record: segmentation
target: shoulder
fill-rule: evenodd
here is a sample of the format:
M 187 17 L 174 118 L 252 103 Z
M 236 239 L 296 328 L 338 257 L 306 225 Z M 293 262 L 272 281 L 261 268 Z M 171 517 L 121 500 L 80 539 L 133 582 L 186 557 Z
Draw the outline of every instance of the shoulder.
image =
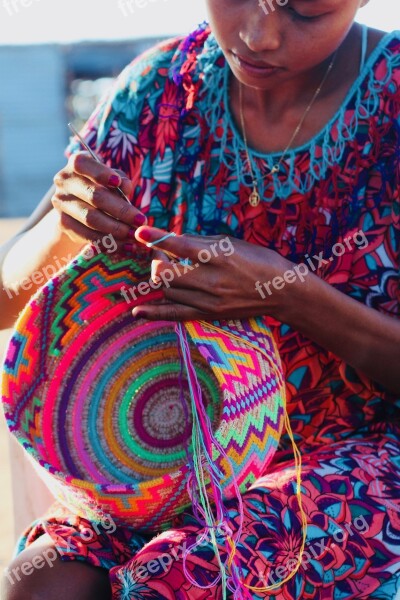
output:
M 110 96 L 114 109 L 118 110 L 122 110 L 122 106 L 128 101 L 133 100 L 137 101 L 144 94 L 151 94 L 153 87 L 155 93 L 161 87 L 157 82 L 167 78 L 171 64 L 175 59 L 179 48 L 182 42 L 182 38 L 174 38 L 163 42 L 151 48 L 136 58 L 129 64 L 125 67 L 116 80 L 111 91 Z
M 118 78 L 115 91 L 123 92 L 127 95 L 136 97 L 145 91 L 158 93 L 167 80 L 173 85 L 187 87 L 189 79 L 195 80 L 201 55 L 206 51 L 207 43 L 212 36 L 209 28 L 206 23 L 188 35 L 167 40 L 155 46 L 138 57 L 127 66 Z
M 389 35 L 390 35 L 389 32 L 376 29 L 369 27 L 367 28 L 368 34 L 368 53 L 371 54 L 372 52 L 380 43 L 383 40 Z
M 381 123 L 385 121 L 400 122 L 400 31 L 386 32 L 368 29 L 368 49 L 364 68 L 354 89 L 358 105 L 358 114 L 368 117 L 378 118 Z
M 184 69 L 190 70 L 187 63 L 193 62 L 210 34 L 205 26 L 187 36 L 173 38 L 156 45 L 140 55 L 127 65 L 109 88 L 84 126 L 82 133 L 89 144 L 94 145 L 97 152 L 104 146 L 109 144 L 109 139 L 115 130 L 115 138 L 120 131 L 129 137 L 129 144 L 136 143 L 138 134 L 146 122 L 150 137 L 154 137 L 151 131 L 163 104 L 181 111 L 181 107 L 184 101 L 183 87 Z M 66 151 L 67 156 L 80 148 L 79 143 L 73 139 Z
M 207 53 L 206 49 L 208 40 L 212 37 L 209 27 L 205 23 L 187 36 L 173 38 L 158 44 L 136 58 L 128 64 L 115 81 L 107 96 L 103 111 L 103 116 L 99 134 L 101 139 L 109 129 L 110 123 L 116 118 L 121 118 L 130 123 L 130 128 L 135 129 L 138 125 L 141 117 L 148 107 L 152 117 L 157 115 L 157 107 L 162 104 L 167 104 L 171 107 L 176 107 L 180 114 L 186 108 L 191 108 L 196 89 L 201 78 L 199 74 L 200 57 Z M 167 99 L 164 103 L 163 97 Z
M 369 29 L 369 37 L 367 61 L 367 66 L 369 63 L 369 72 L 373 77 L 377 84 L 383 83 L 385 88 L 392 87 L 393 92 L 392 83 L 397 83 L 397 91 L 400 92 L 400 31 L 394 31 L 390 33 L 373 29 Z

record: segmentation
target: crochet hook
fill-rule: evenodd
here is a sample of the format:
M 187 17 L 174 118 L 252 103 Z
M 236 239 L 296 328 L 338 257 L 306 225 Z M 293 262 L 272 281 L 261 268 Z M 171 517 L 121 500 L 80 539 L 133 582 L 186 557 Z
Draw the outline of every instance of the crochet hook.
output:
M 95 154 L 75 128 L 72 124 L 73 123 L 68 123 L 68 126 L 72 132 L 79 140 L 81 144 L 90 154 L 95 160 L 101 164 L 104 164 L 100 158 Z M 131 202 L 119 186 L 116 189 L 123 198 L 129 203 Z

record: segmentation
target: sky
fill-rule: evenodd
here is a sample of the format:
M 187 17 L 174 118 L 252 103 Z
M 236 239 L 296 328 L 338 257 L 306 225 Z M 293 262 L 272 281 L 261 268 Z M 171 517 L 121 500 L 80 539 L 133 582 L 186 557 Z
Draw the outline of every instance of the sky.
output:
M 0 44 L 22 44 L 56 42 L 63 43 L 85 40 L 104 39 L 127 39 L 139 37 L 173 35 L 189 31 L 206 18 L 206 13 L 204 0 L 0 0 Z M 389 31 L 400 28 L 400 19 L 399 0 L 370 0 L 370 4 L 359 12 L 359 21 L 364 22 L 373 27 Z

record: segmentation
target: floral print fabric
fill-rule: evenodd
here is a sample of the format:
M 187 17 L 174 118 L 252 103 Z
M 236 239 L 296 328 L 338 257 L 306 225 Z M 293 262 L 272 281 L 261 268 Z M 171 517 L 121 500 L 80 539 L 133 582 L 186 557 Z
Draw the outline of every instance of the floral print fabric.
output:
M 290 152 L 279 173 L 266 178 L 262 204 L 253 209 L 247 201 L 251 188 L 246 165 L 244 144 L 229 109 L 229 68 L 209 29 L 205 25 L 185 39 L 168 41 L 129 65 L 86 125 L 84 135 L 93 149 L 111 166 L 124 170 L 135 184 L 135 205 L 148 215 L 150 224 L 180 233 L 230 235 L 273 249 L 296 263 L 304 263 L 320 277 L 340 291 L 394 319 L 400 319 L 400 33 L 387 34 L 371 54 L 338 113 L 312 141 Z M 265 316 L 276 339 L 286 374 L 288 411 L 295 437 L 303 456 L 303 497 L 309 526 L 305 557 L 301 569 L 287 584 L 268 592 L 252 591 L 249 597 L 293 600 L 298 598 L 348 600 L 353 598 L 400 599 L 400 399 L 286 325 Z M 82 541 L 81 529 L 94 526 L 58 508 L 34 524 L 20 542 L 20 550 L 45 531 L 51 534 L 63 558 L 83 560 L 110 570 L 114 599 L 147 598 L 190 599 L 223 598 L 220 584 L 205 590 L 191 583 L 191 579 L 210 587 L 219 571 L 209 544 L 190 554 L 185 563 L 191 578 L 184 573 L 182 544 L 187 550 L 201 530 L 190 513 L 178 518 L 172 530 L 152 539 L 126 528 L 98 533 L 88 542 Z M 272 465 L 244 496 L 244 530 L 237 550 L 245 584 L 257 587 L 269 586 L 291 572 L 300 547 L 301 533 L 290 444 L 284 434 Z M 253 162 L 262 173 L 276 161 L 276 156 L 251 152 Z M 228 506 L 233 530 L 238 524 L 237 507 L 233 501 Z M 68 153 L 80 148 L 72 141 Z M 174 559 L 159 561 L 166 554 Z

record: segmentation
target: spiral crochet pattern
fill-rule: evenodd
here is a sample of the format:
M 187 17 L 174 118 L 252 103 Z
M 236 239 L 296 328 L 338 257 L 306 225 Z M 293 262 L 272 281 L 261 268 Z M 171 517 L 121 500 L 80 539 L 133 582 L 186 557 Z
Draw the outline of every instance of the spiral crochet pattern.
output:
M 99 254 L 90 259 L 82 253 L 36 293 L 20 316 L 8 346 L 3 366 L 2 397 L 8 426 L 38 467 L 40 473 L 56 497 L 73 512 L 96 522 L 110 514 L 116 523 L 151 532 L 166 529 L 174 516 L 190 505 L 187 484 L 190 471 L 190 450 L 192 422 L 188 384 L 182 371 L 174 323 L 133 320 L 131 311 L 135 303 L 127 304 L 120 290 L 149 280 L 150 272 L 146 262 L 113 254 Z M 225 457 L 215 448 L 212 458 L 224 477 L 220 484 L 225 498 L 233 497 L 235 483 L 242 492 L 265 470 L 277 447 L 284 418 L 284 384 L 279 357 L 269 330 L 261 318 L 241 321 L 201 322 L 185 322 L 191 356 L 215 438 L 224 451 Z M 144 297 L 147 302 L 158 294 L 152 292 Z

